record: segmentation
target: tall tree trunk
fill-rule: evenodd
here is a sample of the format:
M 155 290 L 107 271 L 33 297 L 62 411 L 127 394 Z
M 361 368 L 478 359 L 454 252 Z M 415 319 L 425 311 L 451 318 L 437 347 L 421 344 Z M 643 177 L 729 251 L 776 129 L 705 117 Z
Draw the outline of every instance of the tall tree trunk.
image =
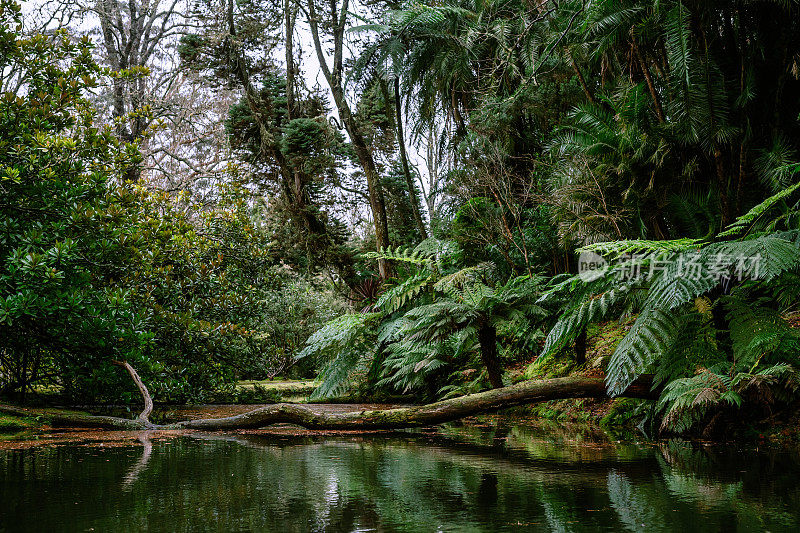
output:
M 731 218 L 730 213 L 731 213 L 730 204 L 728 179 L 726 174 L 725 165 L 721 148 L 714 143 L 713 151 L 713 155 L 715 170 L 716 183 L 720 200 L 721 212 L 721 224 L 722 228 L 726 227 L 730 222 Z
M 486 369 L 490 383 L 494 389 L 503 387 L 502 377 L 502 373 L 497 354 L 497 333 L 495 327 L 487 323 L 481 325 L 478 331 L 478 337 L 482 361 Z
M 411 205 L 417 228 L 422 239 L 427 238 L 427 233 L 421 213 L 419 198 L 416 192 L 411 174 L 406 150 L 403 126 L 399 77 L 394 77 L 394 97 L 395 117 L 397 137 L 403 170 L 408 190 Z
M 329 235 L 325 223 L 309 208 L 311 204 L 306 186 L 307 180 L 301 169 L 296 168 L 286 159 L 271 130 L 272 126 L 264 119 L 264 113 L 274 108 L 275 102 L 268 98 L 262 98 L 252 82 L 249 68 L 237 37 L 234 15 L 234 0 L 228 0 L 227 6 L 228 46 L 228 65 L 244 89 L 245 100 L 259 130 L 259 148 L 262 156 L 274 158 L 280 174 L 280 187 L 288 205 L 309 234 L 327 239 Z M 288 9 L 292 6 L 287 2 L 285 24 L 287 54 L 287 114 L 290 119 L 296 117 L 298 113 L 294 89 L 295 81 L 295 69 L 292 46 L 296 14 L 296 5 L 293 12 Z M 309 254 L 309 265 L 314 258 Z
M 336 0 L 332 0 L 329 24 L 334 44 L 332 65 L 330 65 L 324 51 L 319 33 L 319 18 L 316 11 L 315 0 L 308 0 L 308 20 L 315 49 L 321 70 L 329 86 L 342 123 L 349 136 L 355 152 L 364 172 L 367 183 L 369 200 L 375 227 L 376 242 L 378 249 L 389 247 L 388 222 L 380 177 L 371 152 L 365 141 L 361 128 L 355 118 L 347 101 L 343 85 L 343 58 L 344 36 L 350 0 L 343 0 L 341 7 L 337 9 Z M 384 279 L 391 276 L 391 268 L 387 260 L 380 259 L 378 263 L 380 276 Z
M 567 51 L 569 56 L 573 70 L 577 77 L 584 93 L 591 104 L 596 104 L 596 100 L 593 95 L 588 86 L 583 75 L 578 66 L 575 60 L 571 51 Z
M 285 52 L 286 70 L 286 99 L 287 119 L 290 121 L 300 116 L 296 101 L 295 90 L 296 65 L 294 56 L 293 39 L 297 13 L 297 5 L 291 0 L 285 0 L 284 7 Z M 291 164 L 292 186 L 292 195 L 294 199 L 294 208 L 303 220 L 308 231 L 313 234 L 323 234 L 327 236 L 325 225 L 308 209 L 310 200 L 306 185 L 308 179 L 304 172 L 295 166 Z M 312 258 L 309 254 L 309 264 Z
M 296 17 L 296 6 L 293 0 L 285 0 L 284 7 L 285 52 L 286 70 L 286 88 L 287 110 L 287 117 L 290 121 L 295 118 L 295 102 L 294 89 L 295 67 L 293 43 L 293 39 Z
M 665 116 L 660 101 L 650 74 L 649 69 L 645 63 L 639 47 L 633 34 L 631 34 L 633 49 L 638 63 L 644 77 L 654 104 L 655 110 L 659 123 L 665 123 Z

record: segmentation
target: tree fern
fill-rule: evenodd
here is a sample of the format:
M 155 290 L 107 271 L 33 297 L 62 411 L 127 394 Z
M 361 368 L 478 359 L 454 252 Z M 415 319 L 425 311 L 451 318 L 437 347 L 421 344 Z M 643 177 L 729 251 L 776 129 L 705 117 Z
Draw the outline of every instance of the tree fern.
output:
M 594 295 L 579 303 L 561 315 L 547 336 L 540 357 L 547 357 L 562 349 L 583 331 L 589 323 L 599 321 L 606 317 L 616 304 L 627 295 L 628 289 L 626 284 L 617 289 L 613 289 Z
M 375 339 L 377 322 L 382 317 L 382 313 L 359 313 L 343 315 L 329 322 L 309 337 L 303 350 L 298 354 L 297 358 L 315 357 L 325 364 L 320 376 L 322 382 L 312 396 L 318 398 L 333 396 L 349 388 L 353 376 L 365 359 L 375 355 L 376 347 Z
M 667 385 L 658 402 L 658 407 L 664 411 L 664 415 L 661 428 L 683 433 L 704 417 L 710 408 L 724 402 L 730 405 L 739 406 L 742 402 L 741 395 L 730 388 L 731 377 L 709 370 L 705 370 L 693 376 L 674 380 Z
M 796 396 L 800 383 L 796 372 L 792 366 L 784 363 L 776 364 L 754 371 L 729 373 L 726 365 L 722 363 L 701 371 L 692 376 L 674 380 L 667 385 L 658 402 L 658 408 L 663 410 L 662 429 L 678 432 L 685 432 L 704 418 L 711 408 L 723 405 L 731 407 L 740 407 L 747 397 L 755 396 L 759 403 L 770 404 L 777 400 L 787 401 Z

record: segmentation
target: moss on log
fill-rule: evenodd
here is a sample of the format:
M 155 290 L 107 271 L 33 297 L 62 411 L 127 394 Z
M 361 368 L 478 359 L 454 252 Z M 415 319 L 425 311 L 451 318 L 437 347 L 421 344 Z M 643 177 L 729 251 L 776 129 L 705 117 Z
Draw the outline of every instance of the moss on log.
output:
M 156 429 L 193 429 L 213 431 L 260 428 L 279 423 L 293 424 L 309 429 L 365 430 L 396 429 L 430 426 L 500 409 L 545 401 L 570 398 L 608 398 L 604 379 L 575 376 L 522 382 L 514 385 L 418 406 L 379 410 L 370 410 L 341 413 L 320 413 L 305 405 L 283 403 L 266 406 L 235 416 L 182 421 L 165 425 L 156 425 L 141 417 L 133 420 L 115 417 L 99 416 L 60 410 L 43 410 L 29 409 L 0 404 L 0 412 L 22 416 L 39 416 L 58 426 L 109 428 L 127 430 Z M 652 390 L 652 377 L 644 376 L 631 385 L 621 396 L 637 398 L 654 399 L 658 394 Z

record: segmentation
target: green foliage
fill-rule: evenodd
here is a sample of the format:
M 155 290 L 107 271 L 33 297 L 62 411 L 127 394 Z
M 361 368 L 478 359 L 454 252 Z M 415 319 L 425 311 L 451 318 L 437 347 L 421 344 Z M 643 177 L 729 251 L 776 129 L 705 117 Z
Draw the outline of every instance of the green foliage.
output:
M 755 222 L 762 218 L 774 207 L 784 202 L 794 194 L 800 187 L 800 181 L 776 193 L 752 208 L 745 214 L 740 217 L 724 231 L 719 234 L 719 237 L 726 237 L 737 236 L 747 229 L 753 226 Z M 784 217 L 779 217 L 766 227 L 774 226 Z M 798 207 L 795 203 L 793 210 L 796 212 Z
M 720 373 L 724 368 L 717 367 L 704 370 L 691 377 L 674 380 L 667 385 L 657 406 L 664 411 L 662 427 L 676 432 L 684 432 L 703 419 L 711 408 L 726 404 L 735 407 L 740 407 L 747 395 L 758 394 L 754 400 L 770 404 L 776 400 L 775 394 L 782 394 L 784 399 L 793 397 L 800 386 L 795 370 L 792 366 L 785 364 L 777 364 L 760 369 L 756 372 L 740 372 L 733 375 Z
M 140 401 L 129 379 L 112 361 L 126 360 L 136 367 L 158 401 L 201 400 L 214 390 L 232 386 L 238 371 L 264 355 L 264 336 L 257 333 L 263 292 L 274 286 L 273 260 L 267 252 L 268 237 L 256 227 L 237 188 L 221 191 L 216 206 L 191 219 L 198 206 L 180 205 L 171 198 L 122 181 L 128 168 L 141 160 L 136 146 L 118 143 L 109 126 L 96 127 L 97 115 L 86 96 L 109 74 L 92 62 L 89 43 L 60 33 L 50 37 L 38 35 L 23 39 L 14 34 L 7 35 L 5 62 L 19 74 L 23 91 L 0 94 L 0 167 L 2 171 L 0 212 L 0 391 L 5 393 L 49 386 L 76 401 Z M 3 17 L 13 13 L 3 5 Z
M 117 144 L 108 127 L 94 127 L 95 114 L 84 95 L 95 87 L 103 72 L 92 62 L 88 40 L 74 42 L 61 32 L 51 38 L 37 35 L 25 40 L 10 32 L 5 40 L 4 68 L 19 69 L 26 89 L 18 94 L 7 92 L 0 95 L 0 153 L 3 235 L 0 245 L 0 339 L 0 360 L 5 388 L 28 387 L 30 367 L 70 374 L 67 379 L 73 383 L 103 369 L 86 354 L 101 355 L 108 365 L 113 357 L 140 360 L 143 348 L 153 337 L 142 325 L 143 318 L 130 298 L 131 290 L 108 282 L 122 273 L 118 267 L 137 256 L 136 243 L 125 223 L 127 216 L 124 205 L 134 196 L 130 190 L 109 188 L 110 181 L 121 177 L 127 165 L 135 164 L 138 156 L 134 147 Z M 13 11 L 3 2 L 3 27 L 13 22 Z
M 254 360 L 251 368 L 240 375 L 244 377 L 259 377 L 267 375 L 294 373 L 305 375 L 313 372 L 316 366 L 311 363 L 294 368 L 295 358 L 302 350 L 307 339 L 324 325 L 345 310 L 342 301 L 328 290 L 321 290 L 302 280 L 280 280 L 269 289 L 260 291 L 259 314 L 252 318 L 253 327 L 258 329 L 262 350 Z
M 797 360 L 798 333 L 788 325 L 770 289 L 782 279 L 793 279 L 800 265 L 800 249 L 792 231 L 756 234 L 739 241 L 722 241 L 701 245 L 696 242 L 629 242 L 605 243 L 588 248 L 604 253 L 612 263 L 603 276 L 586 283 L 577 276 L 555 283 L 542 299 L 569 303 L 548 335 L 542 356 L 551 355 L 563 347 L 590 323 L 629 312 L 637 313 L 635 322 L 611 356 L 606 379 L 610 395 L 620 394 L 641 374 L 654 371 L 657 383 L 666 384 L 660 401 L 665 427 L 682 433 L 703 419 L 709 409 L 722 403 L 738 406 L 743 400 L 746 387 L 734 387 L 748 376 L 763 376 L 755 380 L 763 390 L 778 382 L 772 379 L 774 369 L 790 373 Z M 640 273 L 630 268 L 631 257 L 622 255 L 633 251 L 638 253 Z M 748 213 L 736 223 L 743 225 L 752 219 Z M 742 267 L 748 261 L 755 262 L 750 269 Z M 770 394 L 762 392 L 762 400 Z
M 416 391 L 440 396 L 454 389 L 466 369 L 474 369 L 484 364 L 478 357 L 486 347 L 480 346 L 478 333 L 481 328 L 491 328 L 506 336 L 500 340 L 507 346 L 524 345 L 526 340 L 536 335 L 536 330 L 529 323 L 545 313 L 536 303 L 541 287 L 541 279 L 522 276 L 500 281 L 493 266 L 485 263 L 456 269 L 454 262 L 461 254 L 453 243 L 428 239 L 415 247 L 367 253 L 368 258 L 390 259 L 411 268 L 404 279 L 384 291 L 373 307 L 376 312 L 345 315 L 327 324 L 308 339 L 308 345 L 300 357 L 312 355 L 327 357 L 330 363 L 323 372 L 323 383 L 315 394 L 320 398 L 342 391 L 352 384 L 355 373 L 377 387 L 390 387 L 401 392 Z
M 378 19 L 357 27 L 346 95 L 358 106 L 338 117 L 366 140 L 379 178 L 366 196 L 362 173 L 352 171 L 356 152 L 329 117 L 329 97 L 302 82 L 302 54 L 285 70 L 273 62 L 279 27 L 295 19 L 268 2 L 236 2 L 232 29 L 209 2 L 197 3 L 198 34 L 182 36 L 175 47 L 187 75 L 240 95 L 223 122 L 231 161 L 222 186 L 203 188 L 209 202 L 203 205 L 123 181 L 145 163 L 137 147 L 121 143 L 93 106 L 98 87 L 142 82 L 142 72 L 109 73 L 93 63 L 89 42 L 57 34 L 24 36 L 19 7 L 0 0 L 0 82 L 8 91 L 0 99 L 0 392 L 53 385 L 75 399 L 134 400 L 135 393 L 112 359 L 130 360 L 162 401 L 211 398 L 211 391 L 232 394 L 235 378 L 320 371 L 319 398 L 351 391 L 390 390 L 436 398 L 501 383 L 502 366 L 541 355 L 525 375 L 572 367 L 562 356 L 601 320 L 634 321 L 607 363 L 608 391 L 617 395 L 644 373 L 655 373 L 666 425 L 675 429 L 698 427 L 717 411 L 758 404 L 771 395 L 790 398 L 798 335 L 787 319 L 800 302 L 800 205 L 797 198 L 800 145 L 800 7 L 796 2 L 570 1 L 533 4 L 514 0 L 419 2 L 370 10 Z M 427 173 L 416 169 L 436 238 L 422 240 L 414 215 L 418 192 L 398 160 L 399 140 L 426 152 Z M 364 204 L 375 210 L 382 196 L 392 248 L 375 251 Z M 574 251 L 599 254 L 611 265 L 603 276 L 588 280 L 575 275 Z M 376 258 L 393 265 L 388 279 L 371 277 Z M 411 135 L 398 140 L 395 95 Z

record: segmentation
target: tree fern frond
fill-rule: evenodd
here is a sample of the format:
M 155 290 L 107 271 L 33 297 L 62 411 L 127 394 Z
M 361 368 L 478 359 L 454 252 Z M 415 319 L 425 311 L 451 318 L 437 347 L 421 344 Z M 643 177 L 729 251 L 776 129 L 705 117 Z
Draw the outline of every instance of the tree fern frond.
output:
M 700 314 L 691 313 L 685 316 L 676 335 L 682 341 L 675 343 L 659 357 L 655 370 L 654 384 L 665 384 L 681 378 L 695 374 L 698 368 L 710 368 L 727 361 L 727 355 L 718 348 L 710 317 Z
M 318 377 L 322 381 L 310 396 L 310 399 L 315 400 L 335 397 L 340 395 L 350 389 L 352 384 L 352 378 L 356 371 L 361 360 L 361 355 L 355 351 L 351 350 L 346 350 L 341 352 L 326 365 Z
M 761 280 L 768 282 L 785 272 L 795 269 L 800 265 L 800 246 L 792 242 L 769 235 L 748 240 L 724 242 L 711 244 L 703 249 L 704 261 L 724 259 L 730 267 L 739 269 L 742 276 Z
M 454 287 L 464 287 L 468 285 L 476 283 L 478 278 L 490 273 L 494 268 L 494 264 L 489 262 L 485 262 L 475 266 L 463 268 L 457 271 L 442 277 L 434 284 L 434 289 L 440 292 L 446 293 Z
M 716 237 L 721 238 L 740 235 L 773 207 L 790 196 L 800 188 L 800 181 L 771 196 L 759 204 L 750 209 L 747 213 L 737 218 L 735 222 L 730 225 Z
M 376 348 L 374 327 L 383 314 L 379 313 L 360 313 L 356 314 L 347 314 L 328 322 L 306 341 L 307 346 L 298 354 L 297 359 L 313 356 L 329 360 L 319 376 L 322 382 L 312 395 L 314 399 L 334 396 L 349 388 L 354 375 L 367 361 L 374 357 Z
M 388 260 L 409 263 L 422 266 L 430 267 L 433 263 L 431 258 L 423 254 L 416 252 L 412 247 L 397 247 L 393 249 L 391 247 L 387 248 L 382 248 L 375 252 L 367 252 L 361 255 L 367 259 Z
M 650 287 L 644 307 L 672 310 L 680 306 L 694 301 L 696 297 L 700 296 L 719 284 L 719 279 L 711 274 L 701 264 L 698 272 L 690 272 L 678 262 L 673 262 L 655 278 Z
M 378 299 L 375 304 L 375 308 L 383 310 L 386 313 L 393 313 L 418 296 L 431 282 L 434 278 L 429 272 L 424 271 L 408 278 L 398 285 L 384 292 Z
M 358 338 L 364 334 L 365 329 L 372 326 L 382 317 L 382 313 L 353 313 L 343 315 L 328 322 L 308 338 L 306 346 L 298 355 L 298 359 L 331 351 L 336 351 L 340 348 L 350 346 L 357 342 Z
M 627 286 L 623 286 L 618 289 L 613 289 L 591 297 L 560 316 L 558 320 L 548 334 L 540 357 L 546 357 L 562 349 L 587 327 L 589 323 L 600 320 L 605 317 L 616 303 L 627 295 Z
M 400 316 L 383 324 L 378 330 L 377 341 L 378 345 L 387 345 L 396 341 L 402 340 L 402 334 L 404 330 L 411 326 L 411 322 L 404 316 Z
M 741 396 L 730 388 L 731 384 L 731 378 L 708 369 L 693 376 L 674 380 L 666 386 L 658 402 L 658 407 L 664 411 L 665 415 L 662 421 L 662 428 L 682 432 L 687 430 L 704 417 L 709 408 L 722 402 L 738 406 L 742 401 Z
M 782 351 L 797 360 L 797 351 L 800 346 L 800 334 L 789 325 L 777 311 L 761 306 L 753 305 L 752 302 L 735 298 L 727 298 L 726 307 L 730 324 L 730 334 L 737 363 L 741 364 L 753 370 L 763 357 L 772 353 Z
M 622 393 L 638 377 L 650 369 L 654 362 L 678 340 L 678 334 L 685 316 L 652 308 L 646 308 L 637 318 L 633 326 L 627 334 L 620 342 L 610 359 L 607 371 L 606 382 L 609 392 L 613 396 Z
M 611 260 L 617 259 L 626 254 L 660 254 L 684 251 L 687 251 L 698 247 L 700 239 L 681 238 L 681 239 L 659 241 L 641 240 L 626 240 L 594 243 L 580 248 L 578 252 L 588 251 L 597 253 Z

